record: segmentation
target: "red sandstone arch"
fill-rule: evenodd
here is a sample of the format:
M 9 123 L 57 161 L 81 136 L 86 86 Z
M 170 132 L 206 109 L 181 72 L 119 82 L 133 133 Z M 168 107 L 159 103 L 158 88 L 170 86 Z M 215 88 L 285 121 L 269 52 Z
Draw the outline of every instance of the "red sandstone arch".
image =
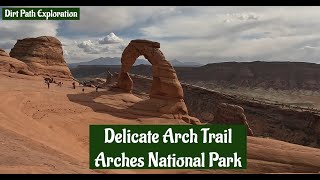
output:
M 152 64 L 153 74 L 153 81 L 150 93 L 150 97 L 162 98 L 169 99 L 183 99 L 183 91 L 180 83 L 178 79 L 175 71 L 171 64 L 168 62 L 163 54 L 160 50 L 160 43 L 146 40 L 132 40 L 129 44 L 124 50 L 121 59 L 122 64 L 120 76 L 118 80 L 118 87 L 129 92 L 131 92 L 133 84 L 132 80 L 129 75 L 128 72 L 135 62 L 138 57 L 142 55 Z
M 159 110 L 161 113 L 168 114 L 179 115 L 176 117 L 185 121 L 192 124 L 201 124 L 201 122 L 197 119 L 188 115 L 188 111 L 183 99 L 184 96 L 182 87 L 177 77 L 176 72 L 172 66 L 160 50 L 160 43 L 146 40 L 132 40 L 122 53 L 121 62 L 122 63 L 121 70 L 116 87 L 117 87 L 131 93 L 133 86 L 133 82 L 128 73 L 130 69 L 133 65 L 138 57 L 142 55 L 152 64 L 153 80 L 150 93 L 150 98 L 160 99 L 161 101 L 157 101 L 157 103 L 163 104 Z M 224 120 L 234 122 L 238 120 L 247 125 L 249 134 L 252 135 L 252 132 L 247 123 L 243 108 L 239 106 L 223 104 L 219 106 L 221 110 L 216 114 L 218 119 L 220 118 Z M 231 118 L 228 116 L 230 113 L 234 115 Z
M 189 116 L 187 108 L 183 99 L 184 96 L 182 87 L 177 77 L 176 72 L 172 66 L 160 50 L 160 43 L 147 40 L 132 40 L 122 53 L 121 62 L 122 63 L 121 70 L 116 87 L 126 91 L 127 92 L 132 93 L 133 82 L 128 73 L 130 69 L 133 65 L 138 57 L 142 55 L 152 64 L 153 80 L 150 93 L 150 99 L 158 99 L 160 104 L 163 104 L 158 111 L 164 114 L 172 114 L 176 117 L 184 120 L 189 123 L 195 124 L 199 124 L 201 122 L 197 119 Z

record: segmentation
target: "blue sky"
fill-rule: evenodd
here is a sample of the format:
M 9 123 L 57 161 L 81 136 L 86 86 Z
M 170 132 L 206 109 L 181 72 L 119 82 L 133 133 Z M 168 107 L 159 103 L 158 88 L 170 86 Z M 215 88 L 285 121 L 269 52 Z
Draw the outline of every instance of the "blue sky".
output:
M 248 7 L 222 7 L 203 7 L 199 6 L 195 7 L 149 7 L 81 7 L 80 21 L 0 21 L 0 48 L 5 49 L 8 53 L 18 39 L 47 35 L 56 37 L 62 42 L 66 61 L 70 63 L 90 60 L 101 57 L 120 57 L 123 49 L 132 39 L 147 39 L 161 42 L 161 49 L 168 60 L 176 59 L 183 62 L 190 61 L 204 63 L 234 61 L 298 61 L 319 63 L 320 51 L 320 7 L 256 7 L 252 6 Z

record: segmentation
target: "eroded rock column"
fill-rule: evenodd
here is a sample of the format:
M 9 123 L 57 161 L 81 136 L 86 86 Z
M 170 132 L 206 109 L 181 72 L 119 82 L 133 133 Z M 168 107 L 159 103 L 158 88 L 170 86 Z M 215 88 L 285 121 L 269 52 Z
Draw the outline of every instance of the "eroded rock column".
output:
M 221 103 L 217 108 L 216 112 L 214 114 L 214 120 L 213 122 L 225 124 L 242 124 L 246 125 L 247 129 L 247 133 L 249 136 L 253 136 L 253 133 L 247 121 L 246 117 L 244 113 L 244 109 L 241 106 L 224 103 Z

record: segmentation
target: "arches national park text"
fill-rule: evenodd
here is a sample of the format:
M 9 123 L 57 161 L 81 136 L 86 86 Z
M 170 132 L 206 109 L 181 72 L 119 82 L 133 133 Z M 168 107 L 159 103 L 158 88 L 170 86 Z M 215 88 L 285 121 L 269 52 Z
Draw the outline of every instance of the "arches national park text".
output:
M 195 126 L 183 125 L 90 125 L 90 169 L 191 169 L 246 169 L 246 156 L 247 152 L 246 143 L 246 129 L 244 125 L 199 125 Z

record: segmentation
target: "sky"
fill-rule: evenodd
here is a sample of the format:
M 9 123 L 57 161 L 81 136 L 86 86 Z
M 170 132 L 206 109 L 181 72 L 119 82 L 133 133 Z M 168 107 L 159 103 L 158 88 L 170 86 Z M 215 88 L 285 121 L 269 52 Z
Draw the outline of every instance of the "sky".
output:
M 320 7 L 304 6 L 297 7 L 291 6 L 262 6 L 258 7 L 230 6 L 213 6 L 209 7 L 193 6 L 182 7 L 157 6 L 137 7 L 131 6 L 97 7 L 92 6 L 88 7 L 80 7 L 80 20 L 68 21 L 7 21 L 0 20 L 0 48 L 9 52 L 17 40 L 29 37 L 48 36 L 55 36 L 62 42 L 66 63 L 73 63 L 92 60 L 101 57 L 121 57 L 122 51 L 132 39 L 146 39 L 159 42 L 161 46 L 161 50 L 168 60 L 176 59 L 182 62 L 196 62 L 204 64 L 217 62 L 240 61 L 290 61 L 320 63 Z

